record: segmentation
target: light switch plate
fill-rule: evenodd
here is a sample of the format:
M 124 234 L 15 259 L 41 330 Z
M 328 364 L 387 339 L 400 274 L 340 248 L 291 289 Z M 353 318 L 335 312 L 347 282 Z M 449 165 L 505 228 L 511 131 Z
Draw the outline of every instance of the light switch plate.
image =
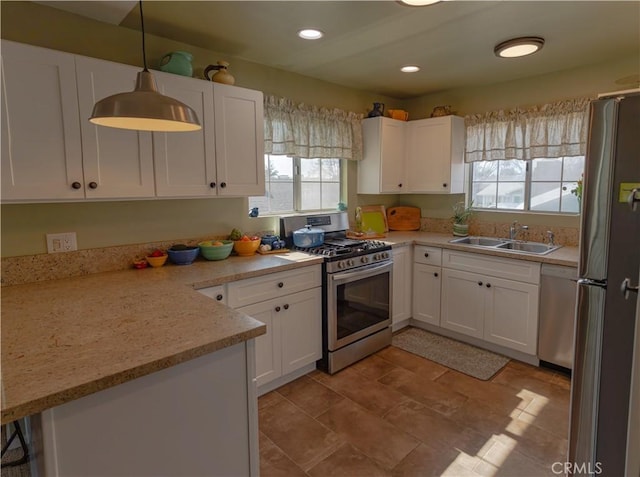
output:
M 69 233 L 46 234 L 47 245 L 47 249 L 48 253 L 57 253 L 62 252 L 77 251 L 77 240 L 75 232 L 67 232 Z

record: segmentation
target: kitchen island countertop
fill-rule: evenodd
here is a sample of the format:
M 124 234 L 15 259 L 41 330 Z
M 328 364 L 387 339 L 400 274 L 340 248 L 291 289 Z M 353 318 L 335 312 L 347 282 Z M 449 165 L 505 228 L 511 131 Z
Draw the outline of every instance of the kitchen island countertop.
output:
M 180 363 L 256 337 L 267 332 L 264 324 L 198 293 L 194 290 L 242 279 L 321 263 L 323 259 L 293 252 L 288 254 L 230 258 L 222 261 L 197 261 L 188 266 L 167 265 L 163 267 L 100 273 L 87 276 L 2 287 L 2 424 L 18 419 Z

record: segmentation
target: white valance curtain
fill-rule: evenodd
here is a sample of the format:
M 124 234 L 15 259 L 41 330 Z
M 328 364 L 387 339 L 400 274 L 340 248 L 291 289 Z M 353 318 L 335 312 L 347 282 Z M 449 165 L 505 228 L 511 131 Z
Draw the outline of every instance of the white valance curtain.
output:
M 289 99 L 265 95 L 264 100 L 264 110 L 265 154 L 284 155 L 303 158 L 330 158 L 358 160 L 362 159 L 362 134 L 361 123 L 362 115 L 337 109 L 330 109 L 295 103 Z
M 501 160 L 513 159 L 528 160 L 539 158 L 551 158 L 584 155 L 586 151 L 590 98 L 580 98 L 534 107 L 526 110 L 514 109 L 506 112 L 501 110 L 482 114 L 465 116 L 466 134 L 466 162 Z

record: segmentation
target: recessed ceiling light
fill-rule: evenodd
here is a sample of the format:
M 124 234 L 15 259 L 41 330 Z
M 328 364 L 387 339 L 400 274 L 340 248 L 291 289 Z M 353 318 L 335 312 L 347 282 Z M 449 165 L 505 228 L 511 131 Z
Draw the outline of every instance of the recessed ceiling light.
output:
M 407 65 L 402 67 L 401 66 L 401 71 L 407 73 L 411 73 L 416 72 L 420 70 L 420 67 L 415 65 Z
M 519 38 L 511 39 L 498 44 L 494 49 L 495 56 L 506 58 L 511 58 L 525 56 L 532 54 L 540 50 L 544 44 L 544 39 L 539 37 L 523 37 Z
M 426 6 L 441 2 L 443 0 L 399 0 L 402 2 L 401 3 L 412 6 Z
M 324 34 L 323 33 L 322 31 L 314 29 L 303 29 L 299 31 L 298 32 L 298 36 L 303 39 L 310 40 L 314 40 L 322 38 Z

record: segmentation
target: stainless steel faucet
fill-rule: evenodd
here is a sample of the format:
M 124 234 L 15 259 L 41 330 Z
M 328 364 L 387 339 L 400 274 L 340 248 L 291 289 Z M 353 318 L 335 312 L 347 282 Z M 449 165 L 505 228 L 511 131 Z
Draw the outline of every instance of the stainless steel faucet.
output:
M 554 243 L 555 236 L 553 232 L 552 231 L 548 231 L 546 232 L 548 240 L 548 245 L 551 247 L 555 246 L 555 241 Z
M 510 226 L 509 232 L 509 236 L 510 240 L 516 240 L 516 238 L 519 232 L 528 230 L 529 227 L 525 225 L 520 225 L 519 226 L 518 221 L 514 221 Z

